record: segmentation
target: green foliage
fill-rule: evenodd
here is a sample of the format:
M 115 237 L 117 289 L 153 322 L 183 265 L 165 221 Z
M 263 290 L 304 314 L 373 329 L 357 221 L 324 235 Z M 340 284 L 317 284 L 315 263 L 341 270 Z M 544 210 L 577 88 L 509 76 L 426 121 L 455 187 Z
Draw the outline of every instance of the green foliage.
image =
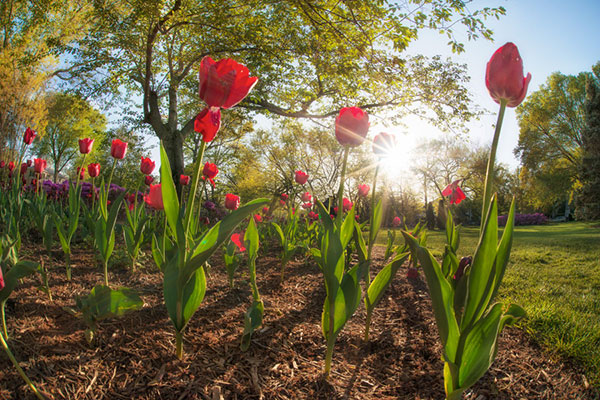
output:
M 97 329 L 97 323 L 105 319 L 110 318 L 120 317 L 130 312 L 138 310 L 143 306 L 143 302 L 136 292 L 128 288 L 112 289 L 110 287 L 102 285 L 96 285 L 86 297 L 77 297 L 76 301 L 76 305 L 81 314 L 84 321 L 88 327 L 85 333 L 89 344 L 92 341 Z
M 243 352 L 249 349 L 252 333 L 262 325 L 264 309 L 264 305 L 260 297 L 256 280 L 256 259 L 258 255 L 259 243 L 259 237 L 258 232 L 254 218 L 251 217 L 247 228 L 244 237 L 245 246 L 248 253 L 248 264 L 251 288 L 253 295 L 253 303 L 244 315 L 244 330 L 241 341 L 241 348 Z

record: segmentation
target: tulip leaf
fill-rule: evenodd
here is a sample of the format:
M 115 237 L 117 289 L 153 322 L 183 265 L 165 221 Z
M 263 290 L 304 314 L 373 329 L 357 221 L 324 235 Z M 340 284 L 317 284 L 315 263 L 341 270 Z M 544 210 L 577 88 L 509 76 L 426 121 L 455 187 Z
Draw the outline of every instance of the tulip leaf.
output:
M 360 285 L 360 278 L 358 275 L 358 266 L 355 266 L 343 276 L 339 288 L 335 293 L 334 316 L 334 324 L 333 337 L 337 336 L 345 324 L 355 311 L 360 303 L 361 294 Z M 330 297 L 328 296 L 324 303 L 322 318 L 322 331 L 326 340 L 329 340 L 330 308 Z
M 496 273 L 493 291 L 488 301 L 488 302 L 492 302 L 499 288 L 504 275 L 509 258 L 512 245 L 515 214 L 515 199 L 513 198 L 504 231 L 499 245 L 497 250 L 496 259 Z
M 183 310 L 184 324 L 181 329 L 185 328 L 185 327 L 192 316 L 197 310 L 201 304 L 204 298 L 206 290 L 206 278 L 204 268 L 199 268 L 194 273 L 192 277 L 185 286 L 183 294 Z
M 380 199 L 375 207 L 374 211 L 373 218 L 372 226 L 370 226 L 369 237 L 369 244 L 372 246 L 375 242 L 375 240 L 380 229 L 381 224 L 382 220 L 382 199 Z
M 497 197 L 493 196 L 487 215 L 487 219 L 483 227 L 483 234 L 474 255 L 468 278 L 466 297 L 464 307 L 464 311 L 461 323 L 461 330 L 465 330 L 472 324 L 476 322 L 478 317 L 484 313 L 487 305 L 486 298 L 488 299 L 492 292 L 492 287 L 495 275 L 495 271 L 496 251 L 498 239 L 497 220 Z
M 15 264 L 12 268 L 3 274 L 4 278 L 4 288 L 0 290 L 0 303 L 5 302 L 12 292 L 16 287 L 20 279 L 24 278 L 38 271 L 39 264 L 34 262 L 28 261 L 20 261 Z
M 280 239 L 282 246 L 285 244 L 285 237 L 283 232 L 281 228 L 277 223 L 273 222 L 272 221 L 272 226 L 274 227 L 280 238 Z
M 351 210 L 347 213 L 346 217 L 343 222 L 341 227 L 340 236 L 341 245 L 344 250 L 347 247 L 350 240 L 352 238 L 355 227 L 355 210 L 354 205 Z
M 514 324 L 518 321 L 522 319 L 528 317 L 524 309 L 518 305 L 514 304 L 511 304 L 508 309 L 504 314 L 500 322 L 499 333 L 501 333 L 505 326 Z
M 244 237 L 245 246 L 248 252 L 248 256 L 250 259 L 254 258 L 254 260 L 257 256 L 259 244 L 259 237 L 258 232 L 254 218 L 250 218 Z
M 178 238 L 178 243 L 181 238 L 179 238 L 177 225 L 181 223 L 179 216 L 180 210 L 179 200 L 177 194 L 171 171 L 169 160 L 163 145 L 161 144 L 160 148 L 161 166 L 160 170 L 161 186 L 161 193 L 162 191 L 164 209 L 170 229 L 174 237 Z M 181 246 L 186 245 L 183 243 L 179 243 Z
M 264 309 L 264 305 L 261 299 L 258 301 L 254 300 L 251 306 L 245 314 L 244 317 L 244 331 L 242 335 L 241 344 L 241 350 L 245 351 L 249 348 L 251 341 L 251 337 L 254 331 L 259 328 L 262 324 Z
M 377 305 L 382 297 L 383 294 L 390 284 L 398 270 L 404 263 L 408 257 L 410 253 L 406 252 L 395 257 L 393 261 L 385 266 L 376 276 L 370 285 L 367 292 L 368 302 L 366 302 L 368 309 L 374 309 Z
M 102 285 L 96 285 L 86 297 L 79 297 L 77 300 L 77 306 L 81 311 L 85 320 L 92 328 L 95 327 L 95 322 L 109 318 L 122 316 L 130 312 L 140 309 L 143 305 L 143 301 L 134 290 L 127 288 L 111 289 L 110 287 Z
M 474 384 L 489 368 L 493 362 L 496 350 L 497 339 L 503 305 L 502 303 L 498 303 L 491 307 L 489 312 L 475 323 L 470 331 L 467 333 L 459 367 L 459 388 L 467 388 Z
M 458 340 L 460 333 L 453 307 L 454 301 L 454 293 L 452 287 L 443 274 L 440 265 L 430 252 L 425 248 L 421 247 L 415 238 L 407 232 L 402 231 L 405 240 L 418 259 L 424 271 L 430 294 L 437 326 L 444 349 L 444 354 L 450 362 L 455 360 Z
M 359 262 L 366 262 L 368 257 L 368 253 L 362 232 L 360 223 L 355 222 L 354 239 L 357 246 L 357 250 Z

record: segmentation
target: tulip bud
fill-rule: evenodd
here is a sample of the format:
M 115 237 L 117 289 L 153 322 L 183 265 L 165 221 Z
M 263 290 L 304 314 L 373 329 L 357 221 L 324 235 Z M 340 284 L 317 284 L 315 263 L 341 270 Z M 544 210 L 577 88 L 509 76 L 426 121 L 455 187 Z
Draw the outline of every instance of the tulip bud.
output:
M 459 204 L 462 200 L 466 199 L 466 196 L 459 186 L 460 180 L 456 180 L 447 186 L 442 192 L 442 196 L 450 196 L 450 204 Z
M 125 156 L 127 151 L 128 143 L 122 141 L 118 139 L 114 139 L 112 142 L 111 149 L 111 156 L 114 158 L 119 159 L 123 159 Z
M 410 267 L 407 271 L 407 278 L 410 279 L 415 279 L 419 278 L 419 274 L 417 269 L 415 268 Z
M 28 127 L 27 126 L 23 139 L 25 144 L 30 145 L 33 141 L 36 136 L 36 132 L 31 129 Z
M 153 177 L 150 175 L 146 175 L 144 181 L 147 186 L 150 186 L 154 181 L 154 177 Z
M 367 197 L 370 190 L 370 186 L 366 184 L 361 184 L 359 185 L 358 186 L 358 192 L 359 196 L 363 197 Z
M 180 175 L 180 184 L 183 186 L 187 186 L 189 184 L 190 180 L 190 176 L 185 175 L 181 174 L 183 175 Z
M 227 193 L 225 199 L 225 207 L 230 210 L 235 210 L 239 207 L 240 201 L 240 197 L 236 195 L 229 193 Z
M 85 138 L 83 139 L 79 139 L 79 145 L 80 153 L 83 154 L 88 154 L 91 152 L 93 143 L 94 143 L 94 139 L 89 138 Z
M 368 114 L 358 107 L 345 107 L 340 110 L 340 112 L 335 121 L 335 134 L 336 138 L 341 145 L 354 147 L 362 144 L 367 134 L 369 127 Z
M 352 209 L 353 205 L 353 203 L 347 198 L 343 198 L 343 210 L 344 212 L 348 212 Z
M 401 218 L 397 216 L 396 215 L 393 219 L 392 224 L 393 227 L 397 227 L 400 226 L 401 222 Z
M 90 163 L 88 166 L 88 173 L 91 178 L 94 178 L 98 176 L 100 172 L 100 164 L 96 163 Z
M 302 202 L 306 202 L 304 203 L 310 202 L 312 197 L 310 193 L 309 192 L 305 192 L 302 196 Z
M 307 174 L 302 171 L 299 170 L 295 172 L 295 180 L 297 183 L 302 185 L 306 183 L 308 179 L 308 174 Z
M 465 269 L 469 267 L 471 265 L 472 261 L 472 257 L 471 256 L 467 256 L 460 259 L 459 265 L 456 272 L 453 277 L 454 280 L 458 280 L 464 275 L 465 271 Z
M 150 184 L 150 189 L 148 194 L 144 196 L 144 201 L 151 207 L 158 210 L 163 210 L 164 208 L 162 193 L 161 184 L 155 185 Z
M 140 169 L 142 173 L 146 175 L 150 175 L 153 171 L 155 167 L 155 162 L 154 162 L 149 158 L 147 158 L 141 157 L 141 162 Z
M 37 174 L 42 174 L 46 168 L 47 166 L 47 161 L 43 159 L 36 158 L 35 160 L 34 158 L 34 169 Z
M 517 48 L 514 44 L 509 42 L 497 50 L 492 56 L 490 60 L 487 64 L 486 73 L 486 85 L 491 96 L 495 102 L 500 103 L 502 99 L 507 102 L 507 107 L 517 107 L 525 98 L 531 77 L 529 72 L 525 78 L 523 75 L 523 62 Z
M 258 77 L 250 77 L 248 68 L 232 59 L 228 58 L 215 62 L 212 58 L 207 56 L 202 59 L 199 74 L 199 97 L 205 101 L 210 107 L 221 107 L 227 109 L 233 107 L 244 99 L 257 82 Z

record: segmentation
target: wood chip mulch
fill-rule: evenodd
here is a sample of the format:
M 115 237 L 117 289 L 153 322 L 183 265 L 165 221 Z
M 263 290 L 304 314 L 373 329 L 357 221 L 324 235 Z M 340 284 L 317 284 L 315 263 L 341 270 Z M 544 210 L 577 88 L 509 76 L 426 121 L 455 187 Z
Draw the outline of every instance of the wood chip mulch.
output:
M 20 364 L 39 389 L 56 399 L 337 399 L 444 399 L 441 351 L 426 285 L 422 279 L 406 279 L 406 269 L 401 269 L 375 313 L 369 343 L 363 343 L 365 313 L 362 304 L 337 339 L 330 380 L 321 378 L 326 345 L 319 327 L 324 296 L 323 278 L 314 262 L 299 259 L 288 264 L 285 283 L 280 284 L 279 263 L 274 250 L 258 259 L 258 284 L 265 306 L 264 326 L 253 335 L 251 348 L 243 353 L 239 347 L 245 311 L 252 302 L 244 264 L 238 271 L 235 289 L 230 289 L 220 257 L 213 257 L 205 300 L 186 329 L 184 346 L 185 358 L 182 362 L 175 358 L 174 332 L 162 301 L 162 277 L 150 259 L 145 259 L 143 271 L 133 273 L 123 268 L 110 270 L 111 285 L 136 289 L 144 300 L 144 308 L 119 319 L 102 321 L 94 344 L 89 346 L 84 337 L 85 324 L 63 309 L 75 305 L 75 296 L 87 294 L 94 285 L 103 282 L 100 266 L 89 246 L 80 246 L 72 256 L 73 280 L 66 281 L 60 252 L 48 258 L 40 248 L 25 249 L 26 259 L 39 260 L 41 256 L 51 269 L 52 303 L 38 288 L 37 278 L 27 278 L 13 294 L 7 308 L 10 345 Z M 498 356 L 489 372 L 463 396 L 467 399 L 599 399 L 599 391 L 589 385 L 581 371 L 567 362 L 554 359 L 533 343 L 529 335 L 516 328 L 508 328 L 500 339 Z M 2 351 L 0 355 L 0 399 L 27 399 L 34 398 Z

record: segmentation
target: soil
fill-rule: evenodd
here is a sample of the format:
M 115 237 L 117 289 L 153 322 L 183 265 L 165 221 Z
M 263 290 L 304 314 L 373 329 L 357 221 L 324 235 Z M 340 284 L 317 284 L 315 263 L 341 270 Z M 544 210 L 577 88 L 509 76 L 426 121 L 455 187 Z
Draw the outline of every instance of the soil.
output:
M 134 273 L 124 268 L 110 270 L 110 282 L 113 287 L 123 286 L 136 289 L 145 302 L 143 308 L 122 318 L 103 321 L 91 346 L 84 337 L 85 323 L 64 309 L 75 305 L 75 296 L 85 295 L 94 286 L 103 282 L 101 268 L 89 246 L 80 245 L 72 254 L 73 279 L 66 281 L 61 253 L 57 252 L 49 259 L 40 248 L 24 249 L 24 259 L 42 260 L 51 268 L 50 285 L 54 301 L 37 289 L 37 278 L 26 278 L 12 295 L 6 310 L 11 349 L 26 372 L 39 389 L 55 399 L 444 399 L 441 349 L 424 278 L 407 279 L 405 268 L 401 269 L 374 314 L 370 342 L 363 343 L 365 313 L 362 305 L 337 338 L 331 376 L 327 381 L 322 376 L 325 346 L 320 326 L 321 312 L 325 295 L 322 275 L 315 264 L 300 257 L 287 266 L 285 283 L 281 284 L 276 250 L 260 256 L 258 262 L 258 284 L 265 306 L 264 325 L 253 335 L 250 349 L 242 353 L 240 345 L 245 310 L 252 304 L 244 265 L 237 271 L 236 288 L 230 290 L 224 267 L 218 256 L 213 257 L 205 300 L 185 330 L 184 361 L 176 359 L 174 331 L 162 301 L 162 277 L 150 258 L 143 261 L 144 267 Z M 498 356 L 488 373 L 463 396 L 467 399 L 599 399 L 599 392 L 589 385 L 580 370 L 566 361 L 556 359 L 537 346 L 529 335 L 517 328 L 507 328 L 500 339 Z M 0 399 L 27 399 L 34 398 L 6 357 L 0 354 Z

